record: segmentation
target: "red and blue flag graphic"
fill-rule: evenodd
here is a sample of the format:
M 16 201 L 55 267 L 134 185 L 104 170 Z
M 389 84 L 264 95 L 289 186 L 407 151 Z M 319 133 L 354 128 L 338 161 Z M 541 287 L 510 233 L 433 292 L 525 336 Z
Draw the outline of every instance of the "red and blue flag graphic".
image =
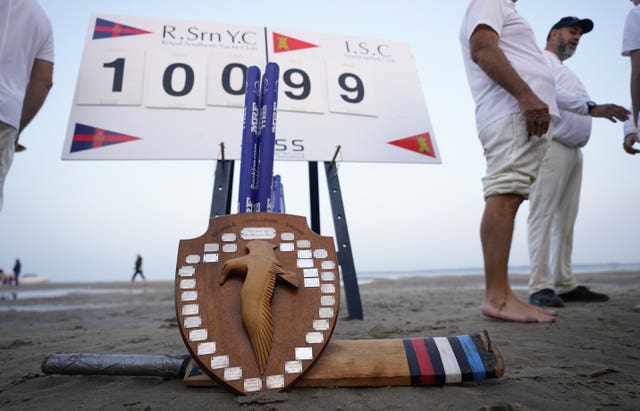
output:
M 86 150 L 132 141 L 141 139 L 139 138 L 111 131 L 82 124 L 76 123 L 70 151 L 71 153 Z
M 103 19 L 97 17 L 92 39 L 99 39 L 144 34 L 151 34 L 151 32 L 137 28 L 129 26 Z
M 435 158 L 436 155 L 431 138 L 429 132 L 393 141 L 387 143 L 424 155 Z

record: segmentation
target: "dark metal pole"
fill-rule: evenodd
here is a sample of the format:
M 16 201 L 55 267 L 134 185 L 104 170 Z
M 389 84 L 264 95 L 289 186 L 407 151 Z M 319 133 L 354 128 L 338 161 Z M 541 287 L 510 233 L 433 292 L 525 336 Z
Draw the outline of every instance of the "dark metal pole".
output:
M 310 199 L 310 208 L 311 228 L 314 233 L 320 234 L 321 229 L 320 226 L 319 195 L 318 182 L 318 169 L 317 162 L 313 161 L 308 162 L 309 177 Z
M 341 270 L 345 291 L 349 316 L 352 319 L 363 319 L 363 314 L 352 251 L 349 236 L 346 218 L 336 166 L 333 160 L 330 162 L 325 162 L 325 168 L 335 230 L 337 245 L 337 257 Z

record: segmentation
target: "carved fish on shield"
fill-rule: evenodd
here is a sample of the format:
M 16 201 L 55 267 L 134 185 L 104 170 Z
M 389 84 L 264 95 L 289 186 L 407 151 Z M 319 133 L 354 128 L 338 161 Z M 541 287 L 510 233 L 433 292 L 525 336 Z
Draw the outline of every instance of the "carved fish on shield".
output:
M 305 217 L 275 213 L 245 213 L 212 218 L 206 233 L 195 239 L 181 240 L 179 245 L 175 285 L 176 313 L 182 337 L 191 355 L 212 378 L 238 394 L 247 394 L 270 390 L 283 391 L 300 379 L 321 355 L 333 332 L 338 315 L 340 286 L 338 267 L 333 239 L 315 234 L 308 228 Z

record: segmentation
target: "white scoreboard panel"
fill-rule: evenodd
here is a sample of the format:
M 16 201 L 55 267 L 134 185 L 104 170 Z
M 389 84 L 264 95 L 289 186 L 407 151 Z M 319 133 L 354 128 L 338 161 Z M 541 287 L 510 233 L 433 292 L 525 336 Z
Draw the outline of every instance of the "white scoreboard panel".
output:
M 441 163 L 418 75 L 408 45 L 400 42 L 260 27 L 111 15 L 93 15 L 90 21 L 62 156 L 64 160 L 141 159 L 214 159 L 220 156 L 220 142 L 225 144 L 225 159 L 239 159 L 243 124 L 244 76 L 247 66 L 256 65 L 263 71 L 267 61 L 277 62 L 280 68 L 275 160 L 329 161 L 339 145 L 341 161 L 369 162 Z

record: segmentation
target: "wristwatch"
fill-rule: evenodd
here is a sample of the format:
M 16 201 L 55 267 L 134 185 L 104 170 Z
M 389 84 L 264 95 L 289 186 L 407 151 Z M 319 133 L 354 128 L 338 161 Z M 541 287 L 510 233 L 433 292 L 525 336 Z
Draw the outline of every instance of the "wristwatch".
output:
M 597 106 L 597 105 L 598 104 L 593 101 L 587 101 L 586 103 L 588 110 L 589 114 L 593 108 Z

